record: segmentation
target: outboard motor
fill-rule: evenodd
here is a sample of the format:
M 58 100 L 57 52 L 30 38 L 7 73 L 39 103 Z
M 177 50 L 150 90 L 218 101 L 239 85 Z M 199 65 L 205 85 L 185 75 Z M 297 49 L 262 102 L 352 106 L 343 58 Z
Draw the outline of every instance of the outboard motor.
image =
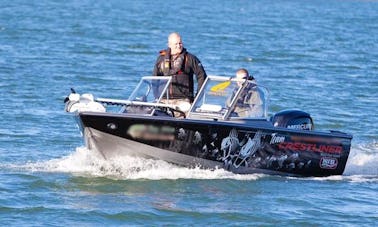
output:
M 308 113 L 298 110 L 285 110 L 277 113 L 271 117 L 271 122 L 273 123 L 274 127 L 283 127 L 291 129 L 304 130 L 313 130 L 314 126 L 312 118 Z

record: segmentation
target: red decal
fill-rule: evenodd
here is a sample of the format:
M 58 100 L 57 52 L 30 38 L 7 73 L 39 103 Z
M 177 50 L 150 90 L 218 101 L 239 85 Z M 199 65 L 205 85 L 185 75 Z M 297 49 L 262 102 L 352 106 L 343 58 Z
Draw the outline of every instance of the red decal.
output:
M 285 142 L 278 144 L 279 149 L 283 150 L 302 151 L 306 151 L 324 153 L 338 154 L 342 153 L 342 146 L 330 145 L 325 145 L 323 144 L 321 145 L 309 143 L 291 142 Z

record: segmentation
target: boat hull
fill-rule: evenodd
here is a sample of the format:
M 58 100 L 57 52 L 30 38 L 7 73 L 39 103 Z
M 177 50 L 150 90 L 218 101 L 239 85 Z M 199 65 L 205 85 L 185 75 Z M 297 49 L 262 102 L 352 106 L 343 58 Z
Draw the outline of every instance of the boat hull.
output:
M 183 166 L 199 166 L 203 168 L 222 168 L 237 173 L 260 173 L 302 176 L 320 176 L 341 175 L 344 171 L 350 148 L 352 136 L 338 132 L 320 132 L 290 129 L 273 127 L 271 123 L 265 120 L 226 122 L 207 120 L 179 119 L 167 117 L 155 117 L 108 113 L 98 113 L 82 112 L 77 115 L 78 122 L 82 129 L 87 147 L 101 153 L 105 159 L 122 156 L 134 156 L 164 160 L 168 162 Z

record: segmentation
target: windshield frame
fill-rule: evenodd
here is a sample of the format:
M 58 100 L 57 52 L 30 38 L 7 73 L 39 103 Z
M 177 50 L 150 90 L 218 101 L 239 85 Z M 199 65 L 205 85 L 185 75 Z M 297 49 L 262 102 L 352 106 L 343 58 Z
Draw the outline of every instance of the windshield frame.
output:
M 138 84 L 130 95 L 128 99 L 128 100 L 133 101 L 140 101 L 148 103 L 158 103 L 164 98 L 169 99 L 169 96 L 168 87 L 171 83 L 172 77 L 168 76 L 145 76 L 143 77 L 142 77 Z M 147 88 L 145 87 L 147 84 Z
M 245 80 L 221 76 L 208 76 L 194 101 L 188 114 L 187 118 L 206 118 L 222 120 L 231 119 L 266 119 L 268 110 L 269 92 L 265 87 L 256 84 L 255 81 Z M 243 92 L 251 89 L 258 94 L 261 101 L 259 105 L 259 110 L 256 115 L 240 116 L 235 115 L 235 110 L 239 104 L 241 98 L 243 98 Z M 253 107 L 246 107 L 251 108 L 251 112 Z

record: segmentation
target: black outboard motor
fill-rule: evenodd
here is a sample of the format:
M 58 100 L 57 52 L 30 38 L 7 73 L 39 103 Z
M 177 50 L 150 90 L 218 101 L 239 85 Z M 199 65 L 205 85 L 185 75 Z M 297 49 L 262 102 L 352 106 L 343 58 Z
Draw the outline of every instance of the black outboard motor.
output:
M 271 117 L 271 121 L 275 127 L 283 127 L 291 129 L 304 130 L 313 130 L 314 126 L 312 118 L 308 113 L 298 110 L 285 110 L 277 113 Z

